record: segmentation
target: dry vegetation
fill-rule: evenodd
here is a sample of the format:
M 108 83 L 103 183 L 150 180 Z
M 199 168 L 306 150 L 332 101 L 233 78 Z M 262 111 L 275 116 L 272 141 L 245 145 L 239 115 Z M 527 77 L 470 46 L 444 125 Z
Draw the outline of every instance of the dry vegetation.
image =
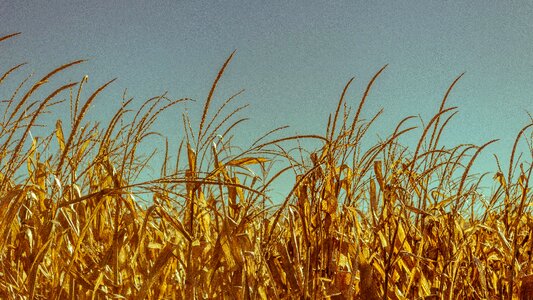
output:
M 0 125 L 0 297 L 15 299 L 204 299 L 209 298 L 232 299 L 488 299 L 531 298 L 532 266 L 533 230 L 531 180 L 533 167 L 532 122 L 519 132 L 505 170 L 500 167 L 491 174 L 495 188 L 489 196 L 479 194 L 480 177 L 469 174 L 478 155 L 494 140 L 480 146 L 467 144 L 449 148 L 440 144 L 441 133 L 456 111 L 456 107 L 446 108 L 447 97 L 457 80 L 449 87 L 436 115 L 419 129 L 419 143 L 410 149 L 399 144 L 398 139 L 415 128 L 406 126 L 413 117 L 405 118 L 388 138 L 364 150 L 361 141 L 380 113 L 365 121 L 360 113 L 373 84 L 383 69 L 373 77 L 354 111 L 344 99 L 351 82 L 347 84 L 323 136 L 297 136 L 273 139 L 272 131 L 243 150 L 230 145 L 234 128 L 244 120 L 236 117 L 241 108 L 224 113 L 235 97 L 229 98 L 215 110 L 211 110 L 215 89 L 233 55 L 222 66 L 207 98 L 200 123 L 194 126 L 184 114 L 183 141 L 178 149 L 169 149 L 162 138 L 161 153 L 145 154 L 140 145 L 156 133 L 150 128 L 162 112 L 186 99 L 173 100 L 164 95 L 147 100 L 139 109 L 131 110 L 132 100 L 124 98 L 122 106 L 107 125 L 83 121 L 89 107 L 111 80 L 82 100 L 82 90 L 88 78 L 58 86 L 45 97 L 36 97 L 49 80 L 84 61 L 77 61 L 61 66 L 33 83 L 29 75 L 2 104 L 3 112 Z M 71 117 L 58 121 L 49 136 L 37 138 L 30 133 L 42 115 L 62 103 L 70 105 Z M 293 174 L 296 183 L 282 203 L 271 203 L 266 190 L 284 173 Z M 165 155 L 159 179 L 144 181 L 142 175 L 154 155 Z M 286 146 L 303 139 L 314 139 L 323 145 L 316 151 L 307 152 L 301 147 L 289 150 Z M 11 74 L 23 70 L 22 63 L 1 72 L 0 83 L 3 87 Z M 140 205 L 140 197 L 151 197 L 148 206 Z M 519 144 L 526 145 L 524 154 L 517 151 Z M 179 153 L 172 160 L 169 153 Z

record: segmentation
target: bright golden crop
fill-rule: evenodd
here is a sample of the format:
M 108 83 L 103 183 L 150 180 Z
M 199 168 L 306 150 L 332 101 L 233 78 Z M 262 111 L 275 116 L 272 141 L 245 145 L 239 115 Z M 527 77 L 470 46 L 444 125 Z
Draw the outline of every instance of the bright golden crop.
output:
M 352 80 L 347 84 L 322 136 L 314 135 L 271 138 L 275 130 L 244 150 L 231 146 L 231 137 L 240 119 L 235 119 L 242 106 L 227 114 L 222 111 L 235 97 L 228 98 L 213 114 L 213 94 L 233 53 L 221 68 L 209 94 L 197 128 L 184 115 L 184 139 L 172 164 L 169 153 L 177 152 L 165 146 L 160 178 L 143 182 L 142 171 L 147 168 L 152 154 L 141 151 L 141 145 L 155 134 L 151 128 L 161 113 L 187 99 L 173 99 L 164 94 L 145 101 L 139 109 L 131 109 L 132 99 L 126 99 L 107 125 L 83 121 L 89 107 L 113 80 L 106 83 L 84 99 L 81 92 L 88 79 L 60 84 L 42 97 L 42 89 L 60 74 L 84 62 L 76 61 L 63 65 L 36 81 L 29 77 L 8 93 L 13 96 L 2 103 L 0 133 L 0 298 L 17 299 L 323 299 L 509 299 L 513 298 L 532 299 L 533 287 L 532 266 L 533 232 L 531 180 L 533 155 L 531 122 L 517 135 L 508 168 L 494 171 L 495 190 L 486 197 L 479 193 L 480 178 L 470 174 L 478 154 L 494 140 L 481 146 L 464 145 L 448 148 L 440 144 L 441 133 L 457 109 L 445 107 L 448 95 L 459 78 L 449 87 L 436 115 L 422 128 L 419 143 L 413 149 L 400 145 L 399 138 L 415 128 L 406 126 L 411 117 L 404 119 L 385 140 L 363 149 L 362 138 L 381 113 L 365 121 L 360 112 L 382 68 L 371 80 L 356 110 L 351 110 L 344 98 Z M 40 117 L 64 99 L 70 107 L 71 116 L 58 121 L 49 136 L 38 138 L 31 134 Z M 293 175 L 295 184 L 282 203 L 271 203 L 267 190 L 284 173 Z M 313 139 L 322 144 L 317 151 L 287 149 L 287 144 L 304 139 Z M 1 71 L 0 86 L 3 90 L 10 76 L 23 70 L 23 64 Z M 517 144 L 526 141 L 528 152 L 518 155 Z M 140 204 L 140 197 L 152 197 L 147 207 Z M 274 161 L 287 162 L 284 167 L 272 168 Z

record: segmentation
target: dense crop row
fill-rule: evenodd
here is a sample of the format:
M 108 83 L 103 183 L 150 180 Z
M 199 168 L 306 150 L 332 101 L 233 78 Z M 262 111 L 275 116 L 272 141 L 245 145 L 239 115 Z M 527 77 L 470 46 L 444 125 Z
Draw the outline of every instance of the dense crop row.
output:
M 448 96 L 458 79 L 449 87 L 435 116 L 420 128 L 420 142 L 412 147 L 400 145 L 399 138 L 412 131 L 412 117 L 404 118 L 387 138 L 365 149 L 361 142 L 369 127 L 379 120 L 380 113 L 365 121 L 360 112 L 382 68 L 371 80 L 355 110 L 346 103 L 345 96 L 351 82 L 346 85 L 335 112 L 330 116 L 325 134 L 272 138 L 272 131 L 246 149 L 234 147 L 231 143 L 241 107 L 224 114 L 233 96 L 212 111 L 215 90 L 233 53 L 221 68 L 207 98 L 199 124 L 191 124 L 186 114 L 183 119 L 183 141 L 175 151 L 162 143 L 163 152 L 145 153 L 143 143 L 154 134 L 152 126 L 162 112 L 188 99 L 173 99 L 164 94 L 146 101 L 137 109 L 131 109 L 132 100 L 127 98 L 106 125 L 83 121 L 89 107 L 112 81 L 107 82 L 85 99 L 81 96 L 87 78 L 57 86 L 42 96 L 41 90 L 50 80 L 84 62 L 78 60 L 59 67 L 36 81 L 28 77 L 3 101 L 0 123 L 0 298 L 20 299 L 112 299 L 116 298 L 185 299 L 221 298 L 226 299 L 325 299 L 511 299 L 533 293 L 532 261 L 533 231 L 531 180 L 533 171 L 532 122 L 519 131 L 505 170 L 500 167 L 491 173 L 495 187 L 489 196 L 479 193 L 480 178 L 470 174 L 480 152 L 492 143 L 446 147 L 440 141 L 441 134 L 457 110 L 446 106 Z M 70 118 L 59 119 L 48 136 L 36 137 L 31 133 L 43 114 L 63 104 L 70 105 Z M 271 203 L 268 192 L 273 182 L 290 173 L 296 182 L 282 203 Z M 153 155 L 163 155 L 159 179 L 143 180 L 143 176 Z M 4 88 L 11 75 L 23 71 L 23 63 L 1 71 L 0 88 Z M 304 139 L 313 139 L 322 145 L 314 151 L 287 146 Z M 526 144 L 526 153 L 518 153 L 518 143 Z M 150 197 L 149 205 L 140 205 L 142 198 Z M 169 153 L 179 153 L 172 160 Z

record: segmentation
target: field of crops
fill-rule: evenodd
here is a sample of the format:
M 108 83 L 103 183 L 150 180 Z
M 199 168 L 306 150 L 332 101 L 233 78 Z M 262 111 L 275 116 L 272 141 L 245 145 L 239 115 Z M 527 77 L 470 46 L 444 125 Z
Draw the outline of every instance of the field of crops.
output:
M 381 113 L 365 118 L 360 112 L 383 68 L 376 73 L 354 108 L 344 99 L 352 81 L 348 82 L 325 127 L 325 134 L 279 137 L 278 130 L 272 130 L 243 150 L 232 143 L 233 130 L 243 121 L 241 107 L 226 112 L 235 97 L 213 102 L 216 89 L 233 54 L 223 64 L 206 99 L 197 125 L 183 114 L 183 140 L 177 149 L 170 149 L 163 138 L 157 152 L 145 153 L 143 143 L 158 133 L 152 127 L 162 113 L 186 100 L 162 95 L 147 100 L 137 109 L 132 108 L 134 100 L 125 97 L 112 118 L 102 123 L 85 121 L 87 110 L 113 80 L 82 97 L 87 78 L 50 87 L 49 81 L 75 67 L 79 68 L 85 61 L 68 62 L 38 79 L 29 76 L 21 82 L 9 83 L 16 88 L 5 91 L 11 75 L 25 72 L 25 64 L 1 65 L 0 90 L 12 96 L 0 103 L 0 299 L 437 299 L 533 299 L 533 223 L 532 206 L 533 118 L 517 133 L 510 157 L 497 158 L 498 168 L 480 177 L 471 170 L 479 155 L 493 144 L 446 146 L 439 138 L 458 109 L 445 103 L 459 77 L 453 82 L 430 120 L 418 125 L 419 142 L 412 147 L 399 144 L 401 136 L 415 133 L 415 117 L 405 117 L 387 137 L 369 147 L 362 147 L 362 139 Z M 294 183 L 283 202 L 273 202 L 268 196 L 274 182 L 292 175 Z M 45 113 L 57 120 L 44 137 L 31 134 Z M 488 196 L 479 192 L 480 181 L 487 179 L 495 186 Z M 314 150 L 296 146 L 302 140 L 313 140 L 322 146 Z M 70 116 L 54 115 L 57 104 L 70 106 Z M 149 168 L 159 173 L 154 180 L 142 176 Z M 2 42 L 19 34 L 0 37 L 0 47 L 5 47 Z M 153 166 L 154 156 L 160 155 L 161 165 Z M 46 86 L 46 96 L 38 96 Z

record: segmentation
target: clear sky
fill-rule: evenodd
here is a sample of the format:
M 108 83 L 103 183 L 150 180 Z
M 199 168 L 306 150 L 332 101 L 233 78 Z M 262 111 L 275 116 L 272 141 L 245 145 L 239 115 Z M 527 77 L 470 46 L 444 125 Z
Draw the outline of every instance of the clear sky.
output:
M 448 102 L 448 106 L 459 106 L 459 113 L 448 129 L 445 142 L 451 145 L 463 142 L 481 144 L 493 138 L 502 139 L 498 144 L 487 149 L 488 153 L 507 154 L 518 131 L 530 121 L 526 111 L 533 112 L 533 1 L 429 1 L 154 1 L 96 0 L 86 1 L 56 0 L 44 1 L 2 0 L 0 4 L 1 35 L 21 31 L 22 35 L 2 45 L 0 51 L 3 70 L 22 61 L 30 62 L 28 69 L 40 74 L 71 60 L 87 57 L 90 61 L 78 69 L 90 76 L 90 83 L 97 86 L 114 77 L 119 79 L 102 96 L 95 108 L 105 116 L 109 105 L 105 97 L 121 94 L 125 87 L 133 97 L 141 99 L 168 91 L 174 98 L 189 97 L 201 102 L 182 106 L 197 116 L 218 69 L 233 50 L 238 50 L 221 84 L 216 98 L 219 102 L 240 89 L 247 89 L 238 102 L 251 104 L 246 113 L 252 120 L 238 131 L 251 139 L 277 126 L 290 125 L 287 134 L 324 133 L 328 114 L 334 110 L 342 88 L 351 76 L 357 77 L 348 100 L 355 106 L 365 85 L 374 73 L 386 63 L 390 66 L 379 79 L 363 113 L 367 118 L 383 107 L 385 111 L 374 132 L 385 136 L 405 116 L 419 114 L 427 121 L 437 110 L 446 88 L 461 72 L 466 72 Z M 180 115 L 166 114 L 166 124 L 175 124 L 163 130 L 166 135 L 178 135 Z

